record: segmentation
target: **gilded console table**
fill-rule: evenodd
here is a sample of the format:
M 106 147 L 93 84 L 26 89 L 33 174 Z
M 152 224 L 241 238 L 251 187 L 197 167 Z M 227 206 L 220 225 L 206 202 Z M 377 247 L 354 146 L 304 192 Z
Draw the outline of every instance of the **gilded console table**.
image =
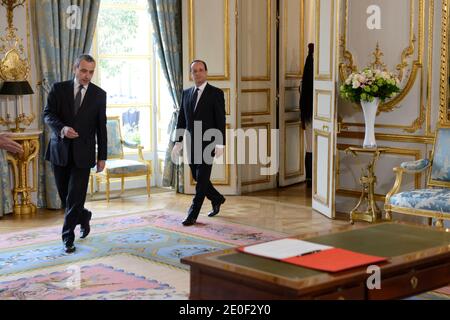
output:
M 362 170 L 362 174 L 360 179 L 360 183 L 362 187 L 361 196 L 356 206 L 350 212 L 350 221 L 352 224 L 356 221 L 376 222 L 381 220 L 381 211 L 376 204 L 374 188 L 377 181 L 374 173 L 375 171 L 375 164 L 382 152 L 386 152 L 389 148 L 372 148 L 350 147 L 345 150 L 346 153 L 350 152 L 357 158 L 359 153 L 371 154 L 373 155 L 372 159 L 367 166 L 366 170 Z M 360 207 L 364 204 L 366 205 L 366 211 L 360 211 Z
M 13 213 L 18 215 L 25 214 L 32 214 L 36 212 L 36 207 L 32 202 L 31 193 L 37 191 L 37 169 L 39 149 L 40 145 L 39 141 L 39 137 L 42 132 L 41 130 L 26 130 L 25 132 L 13 133 L 12 139 L 22 145 L 24 152 L 21 154 L 15 154 L 7 153 L 7 159 L 12 168 L 14 185 L 13 190 L 13 196 L 14 202 Z M 32 165 L 32 179 L 33 183 L 31 187 L 29 184 L 29 173 L 30 165 Z

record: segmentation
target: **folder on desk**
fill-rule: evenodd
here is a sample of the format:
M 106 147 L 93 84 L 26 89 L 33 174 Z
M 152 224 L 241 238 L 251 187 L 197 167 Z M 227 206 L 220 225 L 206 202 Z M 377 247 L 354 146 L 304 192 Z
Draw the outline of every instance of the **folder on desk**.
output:
M 308 268 L 330 272 L 337 272 L 368 265 L 379 263 L 387 260 L 386 258 L 364 254 L 338 248 L 331 248 L 316 253 L 305 255 L 292 257 L 280 260 L 282 261 Z
M 362 266 L 379 263 L 388 260 L 382 257 L 368 255 L 347 250 L 296 239 L 288 238 L 237 248 L 238 251 L 281 261 L 312 269 L 330 272 L 337 272 Z
M 300 240 L 296 239 L 286 238 L 257 244 L 248 246 L 244 246 L 237 249 L 237 250 L 242 252 L 279 260 L 311 253 L 316 252 L 327 249 L 331 249 L 333 247 L 328 246 Z

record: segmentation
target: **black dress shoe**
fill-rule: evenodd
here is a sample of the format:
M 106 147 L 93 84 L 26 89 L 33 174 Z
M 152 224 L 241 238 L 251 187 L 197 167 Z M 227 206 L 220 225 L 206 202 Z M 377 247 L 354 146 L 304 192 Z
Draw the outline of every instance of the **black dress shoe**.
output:
M 64 244 L 64 251 L 67 253 L 72 253 L 76 251 L 76 247 L 72 244 Z
M 214 204 L 212 205 L 213 209 L 210 213 L 209 211 L 208 217 L 213 217 L 218 214 L 220 210 L 220 206 L 224 203 L 226 199 L 224 197 L 223 199 L 220 203 L 216 204 Z
M 79 225 L 81 225 L 80 230 L 81 233 L 80 238 L 83 239 L 87 237 L 90 232 L 90 226 L 89 222 L 90 222 L 92 216 L 92 212 L 84 208 L 83 213 L 85 216 L 84 222 Z
M 195 209 L 194 205 L 193 205 L 189 208 L 188 213 L 188 214 L 186 218 L 182 223 L 184 226 L 190 226 L 196 223 L 197 218 L 199 214 L 200 209 Z
M 196 218 L 189 216 L 181 223 L 185 226 L 190 226 L 195 224 L 196 222 Z

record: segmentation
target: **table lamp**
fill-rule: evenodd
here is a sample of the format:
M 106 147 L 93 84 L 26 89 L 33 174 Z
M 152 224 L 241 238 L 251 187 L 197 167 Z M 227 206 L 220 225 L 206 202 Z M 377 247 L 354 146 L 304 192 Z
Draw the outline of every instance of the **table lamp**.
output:
M 13 132 L 23 132 L 24 128 L 20 128 L 20 124 L 23 123 L 27 126 L 29 126 L 35 118 L 35 115 L 26 116 L 23 110 L 23 101 L 21 101 L 21 107 L 19 112 L 19 95 L 21 99 L 23 95 L 29 95 L 34 93 L 28 81 L 5 81 L 0 89 L 0 95 L 15 96 L 15 119 L 10 120 L 10 116 L 8 112 L 8 107 L 6 107 L 6 119 L 3 119 L 0 115 L 0 124 L 8 126 L 15 123 L 15 128 L 9 129 Z

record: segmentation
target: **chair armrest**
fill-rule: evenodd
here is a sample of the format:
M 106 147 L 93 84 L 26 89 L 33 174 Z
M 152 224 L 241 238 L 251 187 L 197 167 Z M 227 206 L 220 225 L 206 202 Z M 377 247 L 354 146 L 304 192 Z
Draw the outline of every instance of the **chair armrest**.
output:
M 139 145 L 138 143 L 133 143 L 128 141 L 122 140 L 122 144 L 126 147 L 132 149 L 136 149 L 140 146 Z
M 427 159 L 419 159 L 421 160 L 414 161 L 404 162 L 400 165 L 403 170 L 408 173 L 419 173 L 425 170 L 431 166 L 431 162 Z
M 392 170 L 396 173 L 396 179 L 393 187 L 387 194 L 385 200 L 385 207 L 390 205 L 390 199 L 394 194 L 398 193 L 402 183 L 403 173 L 412 174 L 420 173 L 426 170 L 431 166 L 431 162 L 427 159 L 420 159 L 420 160 L 401 163 L 400 167 L 396 167 Z
M 401 186 L 403 175 L 404 172 L 408 172 L 406 170 L 401 167 L 396 167 L 392 169 L 396 174 L 396 179 L 394 183 L 393 187 L 387 194 L 385 198 L 385 208 L 390 208 L 390 199 L 394 194 L 398 193 L 399 190 Z
M 138 153 L 139 161 L 145 162 L 146 161 L 144 158 L 142 150 L 143 150 L 143 146 L 139 145 L 140 144 L 128 142 L 124 140 L 122 140 L 123 145 L 128 148 L 133 149 L 138 149 Z

